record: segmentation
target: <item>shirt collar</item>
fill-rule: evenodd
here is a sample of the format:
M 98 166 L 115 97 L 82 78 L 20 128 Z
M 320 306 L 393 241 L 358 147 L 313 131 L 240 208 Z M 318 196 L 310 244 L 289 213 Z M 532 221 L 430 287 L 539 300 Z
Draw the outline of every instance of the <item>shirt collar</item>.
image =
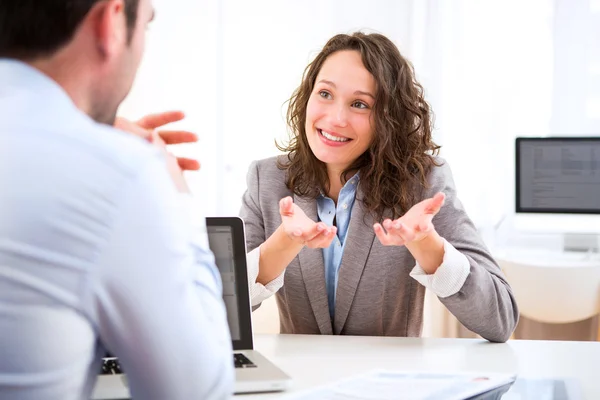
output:
M 346 182 L 342 188 L 343 191 L 346 188 L 350 185 L 354 185 L 354 187 L 351 191 L 356 192 L 357 190 L 358 184 L 360 180 L 360 171 L 354 174 L 347 182 Z M 328 196 L 327 195 L 323 193 L 322 189 L 319 189 L 319 194 L 320 198 L 328 198 Z
M 38 101 L 29 102 L 39 108 L 35 110 L 37 116 L 42 114 L 44 110 L 40 108 L 47 104 L 47 108 L 50 115 L 56 118 L 56 114 L 62 110 L 69 113 L 78 112 L 84 115 L 75 105 L 72 100 L 63 88 L 55 81 L 37 69 L 26 63 L 14 59 L 0 58 L 0 98 L 7 96 L 26 96 Z

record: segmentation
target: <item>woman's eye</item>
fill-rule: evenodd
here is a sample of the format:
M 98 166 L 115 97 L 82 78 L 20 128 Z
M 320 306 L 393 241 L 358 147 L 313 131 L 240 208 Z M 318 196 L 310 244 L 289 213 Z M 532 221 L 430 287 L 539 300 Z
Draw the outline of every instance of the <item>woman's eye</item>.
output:
M 366 109 L 369 107 L 366 104 L 360 101 L 357 101 L 353 103 L 352 106 L 361 109 Z
M 326 99 L 330 99 L 331 97 L 330 93 L 326 91 L 322 90 L 323 91 L 319 91 L 319 96 Z

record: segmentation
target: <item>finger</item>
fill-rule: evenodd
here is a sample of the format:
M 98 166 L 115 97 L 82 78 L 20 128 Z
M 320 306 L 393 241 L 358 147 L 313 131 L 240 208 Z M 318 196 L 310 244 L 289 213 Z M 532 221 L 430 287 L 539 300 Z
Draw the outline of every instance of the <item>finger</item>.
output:
M 335 227 L 330 227 L 324 231 L 319 234 L 314 238 L 306 243 L 307 246 L 311 248 L 326 248 L 330 246 L 335 237 L 336 229 Z
M 415 229 L 412 228 L 404 224 L 397 221 L 397 223 L 393 228 L 398 236 L 401 237 L 404 243 L 407 243 L 415 239 L 416 235 Z
M 117 117 L 114 124 L 115 128 L 141 137 L 147 140 L 151 140 L 151 131 L 143 128 L 125 118 Z
M 389 231 L 392 227 L 393 222 L 389 219 L 385 219 L 381 225 L 385 228 L 386 231 Z
M 382 244 L 386 246 L 391 244 L 390 240 L 384 229 L 382 225 L 378 223 L 375 223 L 373 227 L 376 235 L 379 240 Z
M 188 143 L 193 143 L 198 141 L 198 136 L 192 132 L 186 131 L 176 131 L 162 130 L 158 132 L 160 136 L 167 145 L 175 144 Z
M 178 164 L 181 169 L 182 170 L 186 170 L 195 171 L 200 169 L 200 164 L 197 160 L 186 158 L 177 158 L 177 160 Z
M 392 222 L 387 230 L 388 236 L 392 242 L 396 245 L 401 245 L 405 244 L 412 235 L 414 235 L 410 229 L 397 220 Z
M 328 231 L 328 226 L 321 222 L 319 222 L 314 224 L 306 231 L 302 234 L 304 241 L 308 242 L 313 240 L 322 233 Z
M 329 247 L 334 238 L 336 237 L 337 233 L 337 227 L 333 226 L 335 227 L 330 227 L 326 237 L 326 242 L 322 244 L 322 247 Z
M 418 231 L 421 233 L 427 233 L 433 230 L 434 227 L 430 220 L 425 220 L 427 221 L 422 221 L 418 226 Z
M 165 144 L 164 142 L 156 130 L 152 130 L 150 136 L 150 140 L 152 144 L 165 148 Z
M 442 192 L 437 192 L 430 200 L 425 209 L 425 213 L 434 215 L 437 214 L 443 205 L 445 201 L 445 194 Z
M 293 215 L 293 202 L 291 197 L 287 195 L 287 197 L 281 199 L 279 203 L 280 209 L 280 215 L 284 216 L 288 216 L 288 217 Z
M 291 231 L 293 236 L 294 236 L 305 244 L 312 241 L 323 232 L 327 232 L 328 230 L 326 225 L 322 223 L 313 223 L 311 227 L 307 230 L 301 227 L 297 227 Z
M 136 123 L 143 128 L 150 129 L 155 129 L 170 123 L 182 120 L 186 115 L 181 111 L 168 111 L 166 112 L 152 114 L 145 116 Z

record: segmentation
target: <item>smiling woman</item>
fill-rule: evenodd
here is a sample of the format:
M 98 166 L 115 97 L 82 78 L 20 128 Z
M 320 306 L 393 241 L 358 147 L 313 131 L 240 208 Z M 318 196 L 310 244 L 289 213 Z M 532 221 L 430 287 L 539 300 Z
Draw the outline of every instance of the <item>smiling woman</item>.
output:
M 248 188 L 243 198 L 241 214 L 246 224 L 250 288 L 254 306 L 276 292 L 282 333 L 419 336 L 422 328 L 425 287 L 430 289 L 467 328 L 492 341 L 506 341 L 516 326 L 518 312 L 511 290 L 500 269 L 487 250 L 457 197 L 450 168 L 437 154 L 439 147 L 431 139 L 431 114 L 411 65 L 388 38 L 379 34 L 335 35 L 306 69 L 301 84 L 291 97 L 288 114 L 291 137 L 288 145 L 279 147 L 287 154 L 253 163 L 248 174 Z

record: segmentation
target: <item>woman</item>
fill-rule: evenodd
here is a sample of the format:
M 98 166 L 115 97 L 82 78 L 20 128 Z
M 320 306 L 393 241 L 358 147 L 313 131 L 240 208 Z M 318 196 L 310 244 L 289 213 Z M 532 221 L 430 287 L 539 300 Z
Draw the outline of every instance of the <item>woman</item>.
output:
M 300 86 L 291 97 L 287 118 L 292 133 L 289 145 L 280 147 L 287 155 L 254 162 L 250 167 L 241 212 L 246 224 L 250 282 L 253 306 L 276 292 L 282 333 L 417 336 L 421 334 L 425 288 L 429 288 L 466 327 L 491 341 L 505 342 L 514 330 L 518 317 L 517 307 L 510 288 L 498 266 L 490 255 L 457 197 L 450 169 L 437 155 L 439 148 L 432 140 L 430 108 L 424 99 L 422 87 L 415 79 L 413 68 L 389 39 L 379 34 L 354 33 L 334 36 L 306 69 Z

